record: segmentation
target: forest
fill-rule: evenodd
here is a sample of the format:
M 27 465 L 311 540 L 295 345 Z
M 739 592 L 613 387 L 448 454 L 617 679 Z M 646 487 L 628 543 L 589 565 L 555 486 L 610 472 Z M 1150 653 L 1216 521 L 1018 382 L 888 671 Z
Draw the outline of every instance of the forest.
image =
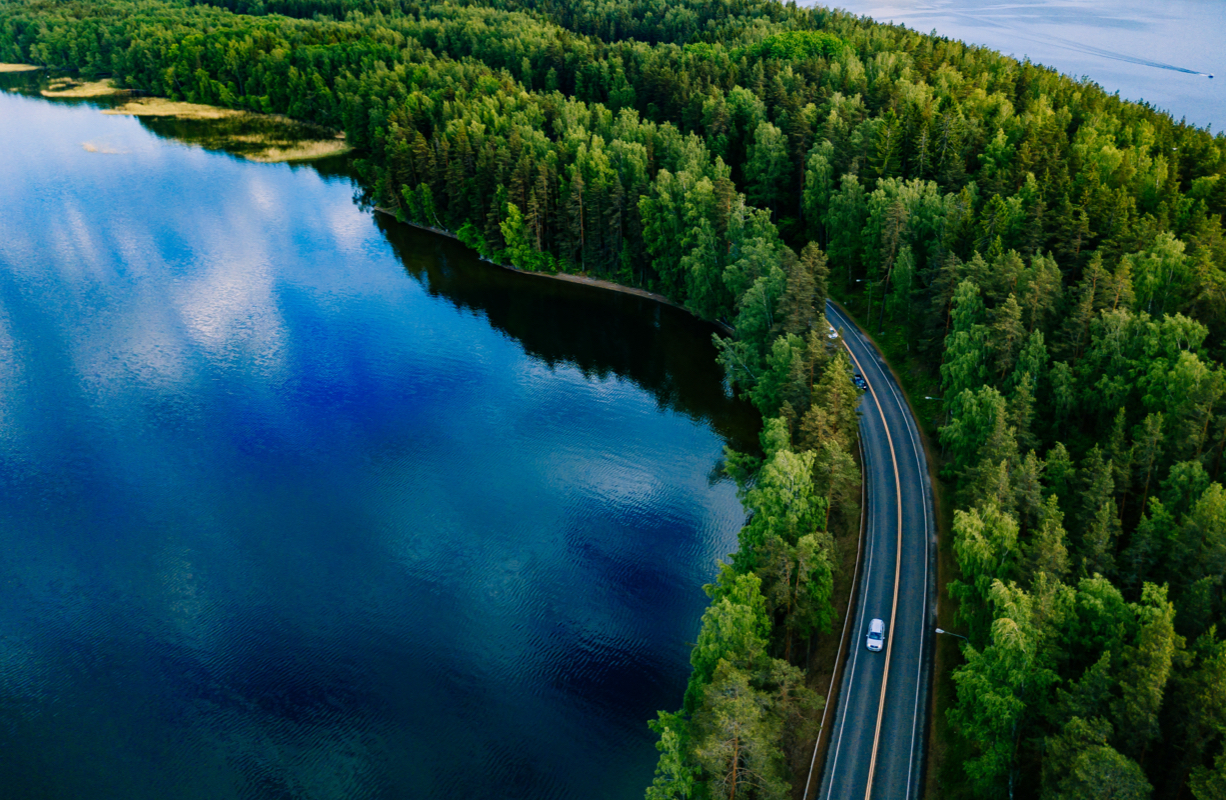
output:
M 838 536 L 858 526 L 857 394 L 846 357 L 826 346 L 825 297 L 847 300 L 869 329 L 909 341 L 911 367 L 941 386 L 940 473 L 954 506 L 949 534 L 957 570 L 947 587 L 967 639 L 954 671 L 947 746 L 964 756 L 941 776 L 941 797 L 1226 798 L 1226 492 L 1220 484 L 1226 438 L 1226 239 L 1226 139 L 1026 61 L 838 12 L 761 0 L 469 0 L 445 3 L 404 0 L 121 0 L 16 0 L 0 5 L 0 60 L 76 70 L 155 95 L 294 117 L 345 131 L 374 200 L 412 223 L 453 233 L 487 258 L 528 270 L 579 272 L 652 290 L 735 332 L 717 342 L 730 381 L 763 415 L 762 452 L 726 456 L 749 515 L 738 549 L 712 585 L 680 710 L 653 721 L 662 754 L 648 798 L 793 797 L 799 753 L 812 745 L 819 698 L 806 686 L 804 643 L 833 626 Z

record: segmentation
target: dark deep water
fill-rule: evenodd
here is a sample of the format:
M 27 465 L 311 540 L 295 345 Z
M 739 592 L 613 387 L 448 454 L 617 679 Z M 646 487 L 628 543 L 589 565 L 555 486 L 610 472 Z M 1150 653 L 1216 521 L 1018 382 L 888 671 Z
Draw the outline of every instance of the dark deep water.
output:
M 0 790 L 2 798 L 640 798 L 657 758 L 646 720 L 680 702 L 705 596 L 699 589 L 734 543 L 743 514 L 731 483 L 711 479 L 725 443 L 745 448 L 757 437 L 752 410 L 726 399 L 705 324 L 649 301 L 505 272 L 481 263 L 456 243 L 380 219 L 358 206 L 343 164 L 314 168 L 256 164 L 163 138 L 132 118 L 0 92 Z

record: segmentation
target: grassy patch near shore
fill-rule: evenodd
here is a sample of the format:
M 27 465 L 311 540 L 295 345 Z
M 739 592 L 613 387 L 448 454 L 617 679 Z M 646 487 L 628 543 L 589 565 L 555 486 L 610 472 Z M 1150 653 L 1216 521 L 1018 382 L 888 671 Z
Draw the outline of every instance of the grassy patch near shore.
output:
M 128 115 L 146 118 L 147 124 L 157 132 L 210 149 L 222 150 L 255 162 L 270 163 L 308 161 L 347 153 L 351 149 L 342 135 L 284 117 L 258 114 L 213 106 L 168 100 L 164 98 L 139 98 L 105 110 L 103 114 Z
M 90 98 L 107 97 L 127 94 L 128 90 L 116 88 L 110 80 L 96 81 L 78 81 L 66 78 L 53 80 L 47 88 L 40 90 L 40 94 L 49 98 Z
M 172 117 L 181 119 L 210 120 L 241 116 L 244 112 L 206 105 L 174 101 L 163 98 L 139 98 L 115 107 L 103 110 L 103 114 L 141 116 Z
M 74 100 L 113 97 L 118 99 L 104 103 L 103 114 L 140 117 L 144 125 L 160 135 L 197 145 L 212 150 L 221 150 L 258 163 L 302 162 L 343 155 L 352 150 L 343 134 L 282 116 L 261 114 L 209 105 L 178 101 L 157 97 L 128 97 L 129 90 L 115 87 L 110 80 L 88 81 L 62 76 L 51 77 L 39 76 L 36 83 L 19 89 L 32 93 L 36 91 L 45 98 Z M 30 65 L 6 64 L 1 72 L 20 73 L 41 69 Z M 109 153 L 119 152 L 91 142 L 82 144 L 88 152 Z
M 273 163 L 311 160 L 348 153 L 351 149 L 342 137 L 324 140 L 310 140 L 284 143 L 284 146 L 271 145 L 267 142 L 255 142 L 261 145 L 261 149 L 238 153 L 249 160 L 264 163 Z

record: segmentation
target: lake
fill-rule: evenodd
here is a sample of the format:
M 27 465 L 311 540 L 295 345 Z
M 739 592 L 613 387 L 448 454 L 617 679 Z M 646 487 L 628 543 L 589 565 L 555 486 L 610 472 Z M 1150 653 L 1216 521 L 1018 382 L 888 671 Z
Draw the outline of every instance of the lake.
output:
M 17 798 L 639 798 L 658 755 L 646 721 L 681 702 L 708 582 L 734 543 L 744 515 L 731 482 L 718 478 L 723 446 L 754 447 L 758 423 L 752 408 L 727 396 L 705 323 L 646 299 L 510 272 L 480 262 L 456 242 L 396 223 L 364 206 L 344 160 L 297 167 L 257 164 L 175 140 L 172 126 L 101 114 L 95 107 L 0 93 L 0 637 L 0 796 Z
M 843 0 L 830 5 L 884 22 L 894 22 L 925 33 L 935 30 L 940 35 L 980 45 L 1048 66 L 1075 77 L 1087 76 L 1109 92 L 1119 92 L 1124 99 L 1143 101 L 1198 126 L 1212 125 L 1218 132 L 1226 127 L 1226 52 L 1220 42 L 1226 27 L 1226 4 L 1218 0 L 1016 0 L 1008 2 L 982 2 L 978 0 Z

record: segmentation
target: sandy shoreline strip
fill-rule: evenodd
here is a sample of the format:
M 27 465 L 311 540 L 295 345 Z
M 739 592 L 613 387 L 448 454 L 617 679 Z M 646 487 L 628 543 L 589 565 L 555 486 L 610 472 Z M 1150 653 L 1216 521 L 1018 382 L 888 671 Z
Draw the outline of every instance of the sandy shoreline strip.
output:
M 482 260 L 494 266 L 525 275 L 558 280 L 590 286 L 610 291 L 642 297 L 693 314 L 688 309 L 662 295 L 641 289 L 587 276 L 564 273 L 553 274 L 523 270 L 512 266 L 482 258 Z M 394 211 L 376 205 L 373 210 L 391 217 L 400 223 L 458 240 L 458 236 L 452 232 L 399 219 Z M 733 333 L 731 326 L 718 322 L 708 321 L 729 335 Z
M 0 63 L 0 73 L 11 73 L 31 71 L 43 69 L 42 67 L 27 64 L 5 63 Z

